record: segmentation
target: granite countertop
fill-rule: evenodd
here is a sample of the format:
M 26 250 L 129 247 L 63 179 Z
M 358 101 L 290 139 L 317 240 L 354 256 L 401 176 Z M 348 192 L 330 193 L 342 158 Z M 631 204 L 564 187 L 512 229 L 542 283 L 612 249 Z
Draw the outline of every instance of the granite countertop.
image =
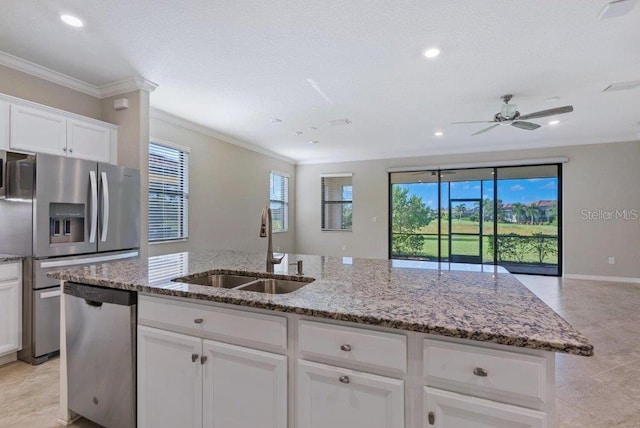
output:
M 198 299 L 339 320 L 521 347 L 588 356 L 593 355 L 593 347 L 589 341 L 503 268 L 492 266 L 446 264 L 442 263 L 350 258 L 287 254 L 282 264 L 275 266 L 275 276 L 294 276 L 296 267 L 288 264 L 303 259 L 304 276 L 316 279 L 299 290 L 286 294 L 266 294 L 170 281 L 178 277 L 195 276 L 213 270 L 246 271 L 265 276 L 265 255 L 233 251 L 193 251 L 143 259 L 139 258 L 78 267 L 47 274 L 54 278 L 145 293 Z
M 18 261 L 23 259 L 25 257 L 23 256 L 7 254 L 4 254 L 0 253 L 0 263 L 5 262 Z

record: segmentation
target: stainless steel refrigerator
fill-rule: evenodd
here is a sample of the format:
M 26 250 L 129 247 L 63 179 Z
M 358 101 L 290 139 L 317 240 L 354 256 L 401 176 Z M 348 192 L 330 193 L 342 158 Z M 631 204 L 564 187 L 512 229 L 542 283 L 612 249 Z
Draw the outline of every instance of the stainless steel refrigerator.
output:
M 47 271 L 85 264 L 102 262 L 138 256 L 140 233 L 139 209 L 140 205 L 140 175 L 138 170 L 107 164 L 43 154 L 28 156 L 12 153 L 4 153 L 5 161 L 4 175 L 5 199 L 0 201 L 0 252 L 26 256 L 23 266 L 23 347 L 17 356 L 22 360 L 35 364 L 43 362 L 59 352 L 60 322 L 60 287 L 58 281 L 46 277 Z

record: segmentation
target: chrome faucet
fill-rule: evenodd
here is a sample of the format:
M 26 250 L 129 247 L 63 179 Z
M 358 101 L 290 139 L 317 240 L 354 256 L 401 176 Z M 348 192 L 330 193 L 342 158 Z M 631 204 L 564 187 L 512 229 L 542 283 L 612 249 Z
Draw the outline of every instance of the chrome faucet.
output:
M 269 274 L 274 272 L 274 265 L 281 263 L 285 255 L 279 258 L 274 257 L 273 253 L 272 234 L 272 215 L 271 210 L 267 204 L 262 210 L 261 219 L 261 224 L 259 237 L 264 238 L 268 238 L 267 252 L 266 259 L 266 270 Z

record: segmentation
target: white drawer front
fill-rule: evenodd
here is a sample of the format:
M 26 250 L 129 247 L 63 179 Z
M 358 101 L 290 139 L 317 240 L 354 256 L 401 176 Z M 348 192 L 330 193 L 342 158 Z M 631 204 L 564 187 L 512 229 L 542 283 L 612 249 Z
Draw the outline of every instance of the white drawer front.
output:
M 495 400 L 539 409 L 547 401 L 546 394 L 547 363 L 545 358 L 531 355 L 527 355 L 426 339 L 424 343 L 424 374 L 427 385 Z
M 406 336 L 398 334 L 379 332 L 363 329 L 332 325 L 309 321 L 300 321 L 298 327 L 298 349 L 305 359 L 327 359 L 344 364 L 360 365 L 376 369 L 398 371 L 406 374 L 407 366 L 407 353 Z
M 20 276 L 20 263 L 7 263 L 3 264 L 0 264 L 0 281 L 17 280 Z
M 287 349 L 286 317 L 266 315 L 245 311 L 222 308 L 145 296 L 140 296 L 138 304 L 138 324 L 189 334 L 194 336 L 254 347 L 261 347 L 277 351 L 283 351 Z

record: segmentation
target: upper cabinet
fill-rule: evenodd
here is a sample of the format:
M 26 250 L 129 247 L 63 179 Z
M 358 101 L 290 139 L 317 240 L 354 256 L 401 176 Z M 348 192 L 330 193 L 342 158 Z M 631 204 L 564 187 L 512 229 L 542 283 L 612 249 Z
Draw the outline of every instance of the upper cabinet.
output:
M 8 149 L 36 153 L 43 153 L 116 164 L 117 126 L 104 122 L 10 97 L 2 96 L 0 100 L 0 149 Z

